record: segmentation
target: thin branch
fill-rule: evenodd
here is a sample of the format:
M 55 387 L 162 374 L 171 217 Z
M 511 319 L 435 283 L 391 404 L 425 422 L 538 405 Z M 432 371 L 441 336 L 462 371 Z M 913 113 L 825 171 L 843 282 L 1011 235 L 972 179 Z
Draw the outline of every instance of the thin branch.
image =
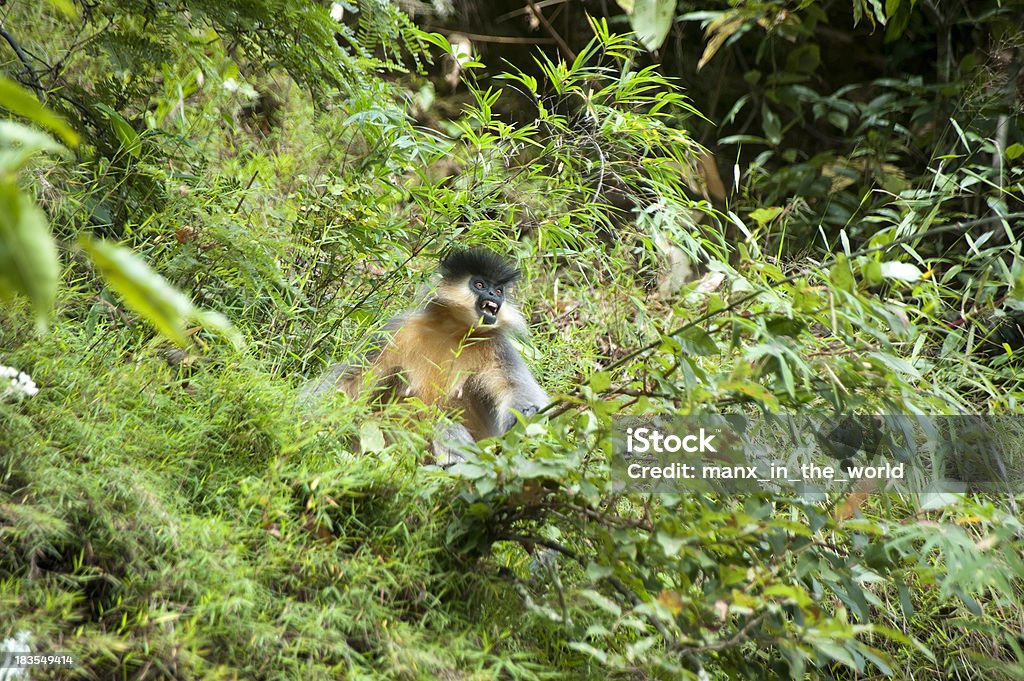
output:
M 531 537 L 522 535 L 508 534 L 498 538 L 519 543 L 540 545 L 566 556 L 574 561 L 585 569 L 589 563 L 579 554 L 558 542 L 540 537 Z M 611 575 L 603 578 L 628 602 L 635 607 L 644 603 L 643 599 L 634 591 L 628 587 L 617 577 Z M 655 615 L 647 615 L 648 622 L 658 631 L 665 643 L 671 647 L 678 647 L 678 640 Z
M 1024 218 L 1024 212 L 1007 214 L 1003 216 L 991 216 L 974 220 L 945 225 L 894 240 L 884 245 L 851 252 L 851 258 L 887 250 L 893 247 L 921 239 L 945 233 L 965 231 L 971 227 L 993 222 Z M 722 308 L 704 314 L 661 336 L 676 336 L 716 316 L 730 312 L 768 291 L 783 285 L 792 283 L 808 274 L 808 270 L 803 270 L 798 273 L 774 282 L 761 289 L 742 297 Z M 606 367 L 605 372 L 619 368 L 635 358 L 660 346 L 663 341 L 659 339 L 628 354 Z M 839 261 L 837 256 L 822 263 L 819 268 L 829 267 Z
M 750 633 L 755 627 L 759 625 L 766 615 L 763 613 L 749 619 L 740 630 L 736 631 L 732 636 L 726 639 L 721 639 L 712 643 L 694 648 L 692 652 L 711 652 L 723 650 L 727 648 L 733 647 L 747 640 Z
M 576 57 L 575 53 L 568 45 L 562 37 L 553 27 L 533 0 L 526 0 L 527 4 L 532 12 L 539 22 L 554 40 L 567 57 L 569 61 L 575 61 Z
M 245 193 L 251 188 L 258 176 L 260 170 L 256 170 L 253 174 L 245 188 L 242 192 L 240 192 L 241 195 L 232 213 L 237 215 L 246 197 Z
M 38 77 L 35 71 L 29 62 L 28 58 L 24 51 L 7 30 L 0 25 L 0 37 L 4 38 L 14 51 L 18 58 L 23 64 L 31 82 L 29 84 L 34 88 L 41 101 L 44 95 L 44 92 Z
M 518 16 L 528 14 L 531 10 L 527 5 L 518 9 L 506 13 L 499 16 L 494 19 L 495 23 L 499 23 Z M 536 7 L 541 8 L 557 5 L 571 1 L 569 0 L 542 0 L 536 3 Z
M 496 43 L 503 44 L 557 44 L 556 40 L 549 38 L 533 38 L 513 36 L 498 36 L 465 32 L 433 27 L 428 27 L 427 30 L 439 32 L 443 34 L 452 35 L 457 34 L 465 37 L 471 41 Z

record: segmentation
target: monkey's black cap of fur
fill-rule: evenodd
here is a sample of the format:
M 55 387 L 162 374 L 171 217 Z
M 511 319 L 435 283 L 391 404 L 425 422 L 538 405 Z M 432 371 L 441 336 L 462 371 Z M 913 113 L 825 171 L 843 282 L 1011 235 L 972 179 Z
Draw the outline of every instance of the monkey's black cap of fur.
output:
M 440 272 L 445 279 L 457 279 L 461 277 L 475 275 L 499 284 L 508 284 L 513 282 L 521 276 L 521 272 L 508 260 L 489 250 L 481 248 L 453 251 L 440 261 Z

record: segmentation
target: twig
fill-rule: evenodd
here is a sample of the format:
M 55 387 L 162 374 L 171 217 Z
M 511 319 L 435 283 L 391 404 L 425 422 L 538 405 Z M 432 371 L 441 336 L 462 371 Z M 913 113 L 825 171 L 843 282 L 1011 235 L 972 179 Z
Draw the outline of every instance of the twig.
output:
M 741 629 L 732 636 L 726 639 L 722 639 L 704 646 L 700 646 L 694 649 L 694 652 L 712 652 L 722 650 L 736 645 L 743 642 L 747 637 L 751 630 L 759 624 L 764 618 L 766 614 L 763 613 L 749 619 Z
M 539 537 L 532 537 L 520 535 L 510 534 L 499 537 L 503 539 L 523 543 L 540 545 L 555 551 L 568 557 L 585 569 L 589 563 L 579 554 L 558 542 Z M 628 587 L 617 577 L 611 575 L 603 578 L 628 602 L 634 606 L 643 604 L 643 599 L 634 591 Z M 647 615 L 647 620 L 659 633 L 666 644 L 671 647 L 678 647 L 678 642 L 676 638 L 655 615 Z
M 30 84 L 36 92 L 41 101 L 44 95 L 40 81 L 35 71 L 29 62 L 28 58 L 24 51 L 7 30 L 0 26 L 0 34 L 12 48 L 23 65 L 31 80 Z
M 245 194 L 252 186 L 254 182 L 257 178 L 260 170 L 256 170 L 253 174 L 245 188 L 241 193 L 241 195 L 232 213 L 237 214 L 242 206 L 243 202 L 246 197 Z
M 528 6 L 540 23 L 548 33 L 555 41 L 571 62 L 577 58 L 575 53 L 568 45 L 562 37 L 553 27 L 533 0 L 526 0 Z
M 435 31 L 448 35 L 457 34 L 464 36 L 471 41 L 496 43 L 503 44 L 557 44 L 556 40 L 549 38 L 534 38 L 511 36 L 499 36 L 471 33 L 440 28 L 428 27 L 428 30 Z
M 509 12 L 507 12 L 499 16 L 494 19 L 495 23 L 500 23 L 506 20 L 521 15 L 529 14 L 530 8 L 528 7 L 523 7 Z M 542 0 L 536 3 L 537 8 L 541 8 L 560 4 L 571 1 L 569 0 Z

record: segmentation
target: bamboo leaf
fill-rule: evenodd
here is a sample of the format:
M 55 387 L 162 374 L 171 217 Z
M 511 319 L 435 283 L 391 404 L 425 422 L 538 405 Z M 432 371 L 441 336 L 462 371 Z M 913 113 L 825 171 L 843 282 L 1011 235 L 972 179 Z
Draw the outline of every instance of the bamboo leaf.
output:
M 188 321 L 196 321 L 205 327 L 225 335 L 236 346 L 241 345 L 241 336 L 220 313 L 197 309 L 188 298 L 155 272 L 138 256 L 129 250 L 110 242 L 83 237 L 80 241 L 81 246 L 90 256 L 104 278 L 113 290 L 121 297 L 125 304 L 152 324 L 160 333 L 180 346 L 187 345 L 186 325 Z
M 61 136 L 68 145 L 75 146 L 79 143 L 79 136 L 64 119 L 46 107 L 28 90 L 17 83 L 0 75 L 0 106 L 39 125 Z
M 0 186 L 0 298 L 9 298 L 18 293 L 25 295 L 31 303 L 36 316 L 37 328 L 44 330 L 48 324 L 56 294 L 59 276 L 59 263 L 56 246 L 50 233 L 46 214 L 27 197 L 14 182 L 2 182 Z

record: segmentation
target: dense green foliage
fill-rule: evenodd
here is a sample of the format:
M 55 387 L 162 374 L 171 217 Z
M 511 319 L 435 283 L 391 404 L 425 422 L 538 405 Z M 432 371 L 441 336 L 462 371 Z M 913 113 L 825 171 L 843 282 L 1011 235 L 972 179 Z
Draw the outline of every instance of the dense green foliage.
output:
M 447 679 L 1024 678 L 1021 628 L 1024 533 L 1013 494 L 657 495 L 624 494 L 610 481 L 608 436 L 616 416 L 658 413 L 1015 413 L 1020 409 L 1022 133 L 1018 111 L 1020 25 L 1000 6 L 947 17 L 926 3 L 716 3 L 702 8 L 634 0 L 632 14 L 581 22 L 570 61 L 553 52 L 484 76 L 484 64 L 462 60 L 462 83 L 449 98 L 429 68 L 453 48 L 384 1 L 345 5 L 342 20 L 305 1 L 34 3 L 0 5 L 1 105 L 18 118 L 0 122 L 0 361 L 32 375 L 39 394 L 0 386 L 0 640 L 29 638 L 33 649 L 72 651 L 81 663 L 73 669 L 32 670 L 32 678 L 322 678 Z M 534 334 L 524 353 L 556 400 L 543 414 L 476 448 L 449 471 L 423 465 L 432 427 L 406 404 L 379 407 L 341 397 L 305 404 L 296 388 L 410 302 L 443 250 L 456 243 L 485 245 L 517 255 L 527 277 L 518 292 Z M 893 49 L 891 72 L 868 83 L 837 83 L 819 26 L 845 36 L 870 35 Z M 718 93 L 732 102 L 727 114 L 688 98 L 673 78 L 718 66 Z M 697 20 L 707 22 L 707 43 L 648 66 L 648 53 Z M 917 79 L 920 35 L 941 45 L 935 78 Z M 954 59 L 951 35 L 969 21 L 987 35 Z M 708 129 L 700 109 L 722 128 L 709 158 L 688 131 Z M 732 153 L 732 179 L 723 187 L 714 161 Z M 1019 452 L 1006 453 L 1010 482 L 1024 472 Z M 933 450 L 928 470 L 954 464 Z M 630 22 L 641 41 L 608 28 Z

